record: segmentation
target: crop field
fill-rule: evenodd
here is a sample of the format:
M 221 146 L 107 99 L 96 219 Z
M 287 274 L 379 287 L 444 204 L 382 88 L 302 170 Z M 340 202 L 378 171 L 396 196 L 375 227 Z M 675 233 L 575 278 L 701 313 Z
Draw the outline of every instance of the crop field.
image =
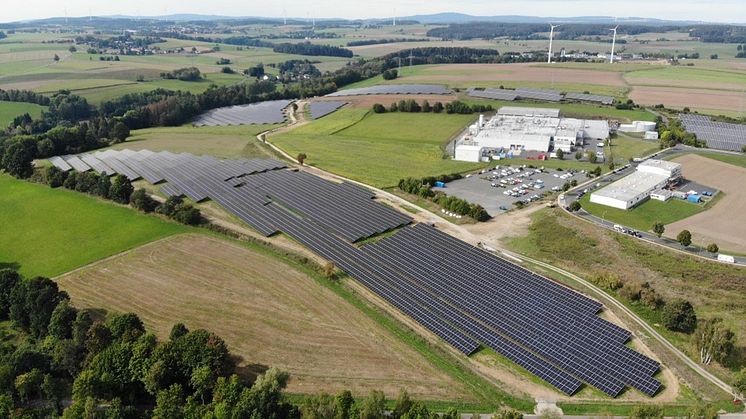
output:
M 28 113 L 31 117 L 35 119 L 40 117 L 43 110 L 47 107 L 29 103 L 0 101 L 0 128 L 7 127 L 12 122 L 15 117 Z
M 736 346 L 741 354 L 746 346 L 746 306 L 732 296 L 746 292 L 746 269 L 694 258 L 639 241 L 617 233 L 605 230 L 566 214 L 561 210 L 542 209 L 532 215 L 527 234 L 504 240 L 503 244 L 512 250 L 549 263 L 575 273 L 585 278 L 590 278 L 599 273 L 614 271 L 623 282 L 630 281 L 649 282 L 653 288 L 667 300 L 678 298 L 686 299 L 694 305 L 698 318 L 720 317 L 730 329 L 736 332 Z M 694 360 L 699 362 L 699 354 L 692 348 L 690 335 L 669 331 L 660 324 L 660 315 L 636 303 L 627 305 L 670 341 Z M 718 399 L 725 395 L 714 390 L 711 385 L 689 370 L 677 367 L 679 361 L 672 359 L 663 359 L 664 364 L 675 369 L 676 374 L 684 379 L 697 392 Z M 707 368 L 729 381 L 732 373 L 729 369 L 713 364 Z M 661 354 L 652 340 L 645 340 L 657 354 Z
M 304 394 L 322 392 L 334 393 L 347 388 L 361 397 L 373 389 L 380 389 L 393 398 L 402 387 L 420 399 L 473 401 L 462 383 L 437 367 L 422 355 L 340 296 L 313 278 L 265 251 L 202 235 L 177 235 L 59 278 L 59 283 L 78 307 L 102 307 L 115 312 L 135 312 L 159 338 L 166 340 L 173 324 L 182 320 L 189 329 L 206 328 L 224 338 L 231 352 L 241 357 L 241 368 L 250 375 L 260 373 L 270 365 L 290 372 L 289 392 Z
M 271 136 L 268 140 L 294 156 L 301 152 L 307 155 L 306 163 L 378 187 L 393 187 L 403 177 L 420 177 L 473 170 L 482 167 L 482 164 L 456 161 L 444 158 L 444 145 L 467 125 L 476 116 L 470 115 L 457 115 L 414 113 L 396 113 L 376 114 L 362 109 L 342 109 L 330 115 L 277 136 Z
M 27 277 L 39 275 L 55 276 L 95 261 L 172 234 L 187 231 L 186 227 L 151 216 L 142 215 L 128 208 L 101 201 L 80 193 L 61 189 L 51 189 L 47 186 L 16 180 L 6 175 L 0 175 L 0 223 L 2 230 L 0 237 L 0 263 L 18 267 L 20 272 Z
M 675 231 L 669 224 L 692 216 L 705 210 L 704 205 L 693 204 L 679 199 L 672 199 L 667 202 L 663 202 L 650 199 L 639 205 L 629 210 L 623 210 L 590 202 L 590 193 L 580 199 L 580 203 L 585 210 L 608 221 L 628 226 L 641 231 L 651 231 L 654 223 L 661 222 L 666 225 L 666 230 Z M 679 229 L 672 234 L 677 234 Z M 712 213 L 708 211 L 708 217 Z M 717 208 L 720 204 L 713 206 Z
M 267 158 L 268 154 L 262 152 L 255 146 L 257 134 L 278 127 L 279 125 L 264 124 L 260 125 L 217 127 L 195 127 L 188 125 L 177 127 L 169 127 L 134 130 L 126 141 L 110 148 L 117 149 L 127 149 L 136 150 L 147 149 L 153 151 L 169 151 L 177 153 L 190 153 L 198 155 L 205 154 L 226 158 Z
M 694 244 L 706 246 L 710 243 L 716 243 L 724 252 L 731 251 L 741 253 L 746 253 L 746 211 L 742 210 L 746 207 L 746 168 L 707 158 L 699 155 L 689 154 L 672 160 L 682 164 L 683 177 L 723 191 L 725 195 L 715 206 L 704 213 L 687 218 L 667 226 L 667 235 L 676 235 L 680 231 L 686 229 L 691 230 Z

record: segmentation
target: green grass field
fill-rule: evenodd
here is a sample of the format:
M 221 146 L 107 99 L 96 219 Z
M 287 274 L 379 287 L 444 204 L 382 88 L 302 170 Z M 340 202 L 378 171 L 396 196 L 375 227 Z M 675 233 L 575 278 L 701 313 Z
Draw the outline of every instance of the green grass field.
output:
M 126 142 L 115 145 L 113 149 L 130 149 L 134 150 L 147 149 L 153 151 L 185 152 L 195 154 L 206 154 L 218 157 L 231 158 L 265 158 L 270 157 L 267 153 L 255 147 L 257 141 L 255 136 L 259 133 L 278 127 L 280 125 L 259 125 L 234 126 L 220 127 L 194 127 L 190 125 L 145 129 L 132 131 Z
M 710 153 L 697 153 L 704 157 L 716 160 L 727 163 L 733 165 L 746 168 L 746 155 L 730 155 Z
M 646 141 L 621 134 L 611 141 L 611 147 L 607 146 L 604 148 L 605 156 L 612 158 L 616 164 L 625 164 L 631 159 L 642 157 L 652 154 L 660 150 L 658 141 Z
M 402 177 L 419 177 L 472 170 L 482 167 L 484 164 L 455 161 L 444 158 L 443 146 L 473 119 L 475 115 L 462 115 L 398 113 L 375 114 L 359 109 L 342 109 L 330 115 L 284 134 L 273 136 L 267 139 L 293 156 L 301 152 L 307 154 L 307 163 L 356 180 L 379 187 L 394 187 Z
M 673 198 L 667 202 L 663 202 L 650 199 L 639 205 L 629 210 L 622 210 L 590 202 L 590 193 L 580 199 L 581 207 L 591 213 L 606 220 L 633 228 L 642 231 L 648 231 L 652 230 L 653 224 L 660 221 L 664 224 L 669 224 L 679 220 L 687 218 L 706 209 L 704 205 L 693 204 L 679 199 Z
M 47 107 L 29 103 L 0 101 L 0 128 L 5 128 L 12 122 L 15 117 L 28 113 L 30 114 L 32 118 L 36 119 L 40 117 L 43 110 Z
M 172 234 L 188 231 L 186 227 L 151 216 L 142 215 L 131 209 L 106 202 L 75 192 L 17 180 L 5 175 L 0 175 L 0 223 L 3 227 L 0 236 L 0 265 L 17 266 L 22 274 L 28 277 L 39 275 L 52 277 L 84 265 Z

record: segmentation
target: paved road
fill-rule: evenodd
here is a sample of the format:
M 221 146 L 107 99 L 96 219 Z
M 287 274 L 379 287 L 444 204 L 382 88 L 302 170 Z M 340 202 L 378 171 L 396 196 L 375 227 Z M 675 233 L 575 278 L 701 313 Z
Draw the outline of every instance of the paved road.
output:
M 601 177 L 582 184 L 559 197 L 558 203 L 562 208 L 567 209 L 571 203 L 578 199 L 579 192 L 594 186 L 598 183 L 601 183 L 602 187 L 627 175 L 636 170 L 637 163 L 631 163 L 628 167 L 615 173 L 610 173 Z M 664 246 L 677 251 L 685 253 L 689 255 L 715 261 L 717 261 L 717 253 L 711 253 L 702 248 L 691 246 L 683 246 L 675 240 L 664 237 L 657 237 L 656 235 L 646 232 L 639 232 L 643 235 L 640 239 L 654 244 Z M 664 158 L 675 154 L 689 151 L 693 151 L 720 154 L 734 154 L 732 153 L 709 149 L 699 149 L 681 145 L 654 154 L 655 158 Z M 613 230 L 614 223 L 589 213 L 581 209 L 580 211 L 571 214 L 593 223 L 601 227 Z M 746 256 L 734 256 L 736 265 L 746 266 Z

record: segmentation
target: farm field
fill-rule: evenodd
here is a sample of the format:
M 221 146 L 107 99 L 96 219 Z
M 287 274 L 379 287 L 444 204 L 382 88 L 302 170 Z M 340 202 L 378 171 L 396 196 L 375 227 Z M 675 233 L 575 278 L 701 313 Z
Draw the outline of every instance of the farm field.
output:
M 240 356 L 242 369 L 251 376 L 269 366 L 276 366 L 290 373 L 289 392 L 296 393 L 336 392 L 347 388 L 360 397 L 373 389 L 380 389 L 393 398 L 402 387 L 420 399 L 474 401 L 465 390 L 464 384 L 439 369 L 423 356 L 341 297 L 306 274 L 266 251 L 202 235 L 189 234 L 172 237 L 59 278 L 60 287 L 69 293 L 77 307 L 102 307 L 115 312 L 134 311 L 159 338 L 167 339 L 173 323 L 183 321 L 189 329 L 206 328 L 225 338 L 231 352 Z
M 602 205 L 590 202 L 590 193 L 579 199 L 583 209 L 597 216 L 609 221 L 631 227 L 637 230 L 646 231 L 651 231 L 654 223 L 661 222 L 666 225 L 666 229 L 673 232 L 672 228 L 669 224 L 692 216 L 705 210 L 705 206 L 691 203 L 678 199 L 672 199 L 667 202 L 663 202 L 650 199 L 635 207 L 629 210 L 623 210 Z M 711 212 L 707 211 L 708 217 Z M 678 229 L 674 234 L 678 233 Z
M 362 109 L 342 109 L 330 115 L 282 134 L 269 137 L 268 140 L 293 156 L 304 152 L 307 156 L 306 163 L 377 187 L 391 187 L 396 185 L 400 179 L 408 177 L 420 177 L 473 170 L 482 167 L 483 164 L 455 161 L 444 158 L 443 148 L 448 141 L 465 127 L 476 116 L 472 115 L 454 115 L 423 113 L 396 113 L 376 114 Z
M 28 113 L 31 117 L 35 119 L 40 117 L 43 110 L 47 110 L 47 107 L 30 103 L 18 102 L 12 102 L 0 101 L 0 128 L 5 128 L 12 122 L 15 117 Z
M 721 317 L 729 328 L 736 332 L 737 352 L 742 352 L 746 344 L 746 307 L 732 296 L 746 291 L 746 284 L 742 279 L 746 274 L 746 269 L 693 258 L 630 238 L 624 235 L 602 229 L 571 216 L 558 209 L 542 209 L 531 215 L 529 223 L 522 232 L 516 231 L 512 238 L 501 239 L 500 244 L 514 251 L 546 262 L 577 274 L 585 278 L 591 278 L 600 273 L 615 272 L 623 282 L 632 281 L 649 282 L 654 289 L 667 300 L 682 298 L 692 302 L 699 319 Z M 676 346 L 698 362 L 700 356 L 692 348 L 690 335 L 670 331 L 661 326 L 659 313 L 651 310 L 638 303 L 627 303 L 627 305 Z M 680 363 L 674 359 L 663 359 L 664 364 L 674 369 L 677 376 L 681 377 L 699 394 L 719 400 L 727 395 L 715 391 L 709 383 L 687 369 L 677 367 Z M 732 373 L 739 368 L 738 364 L 725 367 L 713 363 L 707 368 L 729 381 Z M 662 353 L 651 339 L 645 342 L 658 354 Z
M 711 243 L 716 243 L 724 252 L 731 251 L 741 253 L 746 253 L 746 212 L 738 209 L 746 208 L 746 168 L 711 159 L 699 155 L 689 154 L 672 160 L 682 164 L 683 176 L 701 184 L 716 188 L 724 192 L 725 196 L 712 208 L 706 212 L 679 221 L 667 226 L 667 235 L 674 235 L 686 228 L 692 232 L 693 243 L 705 247 Z
M 134 130 L 126 141 L 111 147 L 113 149 L 127 149 L 136 150 L 147 149 L 153 151 L 169 151 L 177 153 L 208 154 L 216 157 L 231 158 L 267 158 L 272 156 L 256 145 L 256 134 L 278 127 L 279 125 L 264 124 L 260 125 L 213 127 L 194 127 L 190 125 Z
M 52 277 L 87 264 L 172 234 L 188 231 L 186 227 L 151 216 L 142 215 L 128 208 L 101 201 L 80 193 L 17 180 L 3 174 L 0 177 L 0 223 L 3 227 L 0 237 L 0 263 L 18 267 L 20 273 L 27 277 L 40 275 Z

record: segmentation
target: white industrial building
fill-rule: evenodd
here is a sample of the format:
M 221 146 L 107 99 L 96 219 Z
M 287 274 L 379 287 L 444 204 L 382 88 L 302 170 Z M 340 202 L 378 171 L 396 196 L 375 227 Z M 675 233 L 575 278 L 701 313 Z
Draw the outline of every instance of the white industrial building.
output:
M 626 132 L 641 133 L 643 132 L 656 131 L 656 123 L 647 121 L 634 121 L 630 124 L 620 124 L 617 131 Z
M 635 172 L 591 194 L 590 202 L 624 210 L 629 209 L 648 199 L 654 192 L 658 200 L 667 200 L 666 194 L 660 190 L 681 177 L 681 164 L 659 160 L 646 160 L 638 165 Z
M 495 116 L 486 121 L 481 114 L 478 122 L 470 126 L 465 135 L 456 142 L 454 156 L 455 160 L 478 162 L 489 158 L 497 153 L 504 151 L 519 153 L 525 150 L 543 152 L 561 149 L 565 152 L 572 152 L 575 146 L 583 144 L 584 139 L 605 139 L 609 137 L 609 126 L 606 120 L 583 120 L 571 118 L 560 118 L 560 109 L 512 107 L 501 107 Z

